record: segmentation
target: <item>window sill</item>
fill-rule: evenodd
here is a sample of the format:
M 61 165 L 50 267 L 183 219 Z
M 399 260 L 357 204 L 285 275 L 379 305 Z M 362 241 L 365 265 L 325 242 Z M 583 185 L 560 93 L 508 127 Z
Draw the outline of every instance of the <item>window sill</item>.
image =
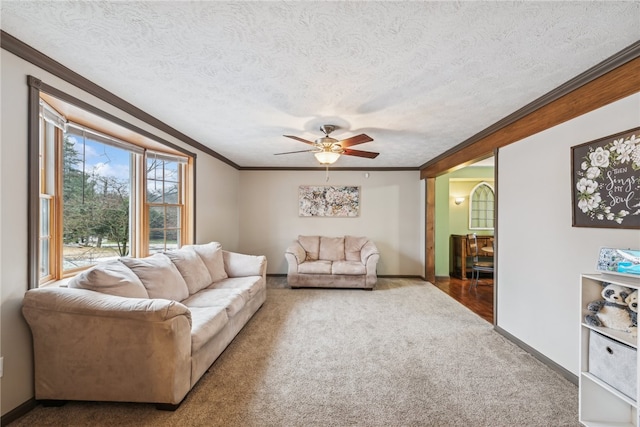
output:
M 57 280 L 55 280 L 42 284 L 39 285 L 39 288 L 52 287 L 67 287 L 68 283 L 73 277 L 68 277 L 63 279 Z

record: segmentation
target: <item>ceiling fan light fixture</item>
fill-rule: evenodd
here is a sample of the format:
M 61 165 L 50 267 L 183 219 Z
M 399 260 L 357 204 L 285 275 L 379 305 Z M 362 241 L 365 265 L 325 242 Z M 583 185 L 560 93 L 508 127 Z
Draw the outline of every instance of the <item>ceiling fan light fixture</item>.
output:
M 332 164 L 336 162 L 340 156 L 340 153 L 336 152 L 328 151 L 323 151 L 319 152 L 313 153 L 318 161 L 322 164 L 329 165 L 327 164 Z

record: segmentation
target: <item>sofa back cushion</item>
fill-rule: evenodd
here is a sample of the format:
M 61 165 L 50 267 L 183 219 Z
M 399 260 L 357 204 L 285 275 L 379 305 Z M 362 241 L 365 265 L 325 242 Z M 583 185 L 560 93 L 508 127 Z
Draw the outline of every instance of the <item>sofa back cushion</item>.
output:
M 361 251 L 363 246 L 370 240 L 366 237 L 349 236 L 345 236 L 345 257 L 347 261 L 361 261 Z
M 306 236 L 298 235 L 298 241 L 306 253 L 305 261 L 315 261 L 319 259 L 320 243 L 320 236 Z
M 161 298 L 170 300 L 181 301 L 189 296 L 189 291 L 185 281 L 180 273 L 169 257 L 160 253 L 144 258 L 131 258 L 127 257 L 119 259 L 136 274 L 146 289 L 150 298 Z
M 178 250 L 165 252 L 165 254 L 173 262 L 185 281 L 190 294 L 193 294 L 209 286 L 213 282 L 209 271 L 200 257 L 193 248 L 188 247 L 184 247 Z
M 320 238 L 319 259 L 322 260 L 337 261 L 341 261 L 345 260 L 345 241 L 344 237 L 327 237 L 321 236 Z
M 210 274 L 212 282 L 217 282 L 229 277 L 225 269 L 222 250 L 222 245 L 218 242 L 211 242 L 207 244 L 191 245 L 187 245 L 183 247 L 193 249 L 200 257 Z
M 118 260 L 100 263 L 89 269 L 78 274 L 68 282 L 68 287 L 92 290 L 98 292 L 117 296 L 135 298 L 149 298 L 149 294 L 141 281 L 132 270 Z

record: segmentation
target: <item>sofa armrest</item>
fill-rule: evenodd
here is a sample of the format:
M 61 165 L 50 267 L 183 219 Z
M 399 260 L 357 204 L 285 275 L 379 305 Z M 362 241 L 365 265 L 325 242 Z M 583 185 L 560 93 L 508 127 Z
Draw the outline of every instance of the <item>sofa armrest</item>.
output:
M 224 267 L 229 277 L 261 276 L 266 277 L 267 261 L 266 256 L 257 256 L 244 254 L 223 250 Z
M 58 313 L 81 316 L 99 316 L 105 318 L 114 318 L 153 322 L 161 322 L 179 316 L 185 316 L 191 325 L 191 314 L 188 308 L 179 302 L 165 299 L 152 299 L 121 297 L 84 289 L 60 287 L 48 287 L 30 290 L 26 292 L 23 302 L 23 312 L 29 312 L 33 311 L 48 312 L 54 315 Z
M 33 339 L 35 397 L 39 400 L 79 400 L 141 402 L 175 404 L 180 403 L 191 387 L 191 315 L 189 309 L 179 302 L 161 299 L 144 299 L 120 297 L 83 289 L 50 287 L 28 290 L 23 301 L 22 312 L 31 330 Z

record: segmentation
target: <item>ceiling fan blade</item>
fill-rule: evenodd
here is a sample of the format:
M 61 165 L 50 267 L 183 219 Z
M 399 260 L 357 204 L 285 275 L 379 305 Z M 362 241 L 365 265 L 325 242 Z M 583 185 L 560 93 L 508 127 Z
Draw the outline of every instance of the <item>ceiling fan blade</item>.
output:
M 367 135 L 365 134 L 361 134 L 339 141 L 340 145 L 344 148 L 355 145 L 373 141 L 373 139 Z
M 377 157 L 380 153 L 366 151 L 358 150 L 344 149 L 343 153 L 341 154 L 373 159 Z
M 309 152 L 318 151 L 315 149 L 309 149 L 309 150 L 291 151 L 290 152 L 274 153 L 274 155 L 292 154 L 295 153 Z
M 290 135 L 283 135 L 283 136 L 305 143 L 305 144 L 314 145 L 314 142 L 309 141 L 296 136 Z

